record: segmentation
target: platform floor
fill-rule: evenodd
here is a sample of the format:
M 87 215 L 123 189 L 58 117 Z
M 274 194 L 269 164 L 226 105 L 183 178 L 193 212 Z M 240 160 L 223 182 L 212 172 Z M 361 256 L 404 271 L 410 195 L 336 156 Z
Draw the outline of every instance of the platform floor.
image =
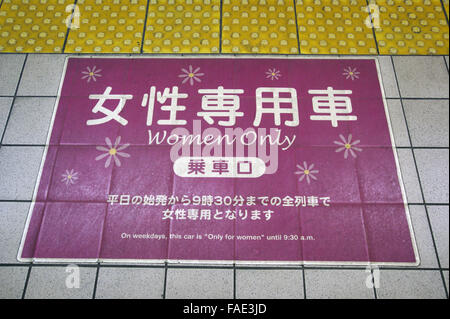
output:
M 0 298 L 309 298 L 448 298 L 449 279 L 449 0 L 126 0 L 0 0 Z M 81 265 L 81 288 L 66 289 L 67 265 L 18 263 L 16 257 L 38 173 L 65 59 L 68 54 L 122 54 L 137 55 L 185 54 L 260 55 L 338 55 L 377 56 L 380 63 L 383 81 L 414 229 L 422 263 L 418 268 L 381 268 L 379 288 L 366 288 L 368 275 L 378 270 L 353 267 L 244 267 L 160 266 L 117 264 Z
M 379 56 L 384 85 L 415 233 L 422 262 L 418 268 L 381 268 L 380 273 L 380 287 L 376 289 L 366 287 L 367 277 L 371 274 L 364 268 L 328 267 L 295 267 L 275 268 L 249 267 L 154 266 L 118 264 L 110 265 L 98 264 L 81 266 L 81 288 L 68 290 L 65 284 L 67 276 L 66 265 L 26 264 L 17 262 L 16 257 L 37 176 L 66 55 L 62 54 L 0 54 L 0 298 L 109 298 L 113 297 L 148 298 L 448 298 L 449 277 L 449 56 Z

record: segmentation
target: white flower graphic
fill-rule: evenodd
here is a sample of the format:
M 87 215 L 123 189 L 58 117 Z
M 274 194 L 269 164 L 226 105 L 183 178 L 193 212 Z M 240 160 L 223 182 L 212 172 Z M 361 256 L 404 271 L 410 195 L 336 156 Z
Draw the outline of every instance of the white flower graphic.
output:
M 200 71 L 200 67 L 198 67 L 194 70 L 192 66 L 193 65 L 189 65 L 188 70 L 187 70 L 184 68 L 181 69 L 182 72 L 184 72 L 177 77 L 184 78 L 182 84 L 186 83 L 188 80 L 191 86 L 194 85 L 194 80 L 198 82 L 202 82 L 201 81 L 200 77 L 204 75 L 204 73 L 197 73 Z
M 120 167 L 121 163 L 119 159 L 119 156 L 126 158 L 130 158 L 130 154 L 121 151 L 127 148 L 130 144 L 126 144 L 120 145 L 121 136 L 117 137 L 115 142 L 113 146 L 109 137 L 105 138 L 106 145 L 109 147 L 99 146 L 95 147 L 99 151 L 105 152 L 106 153 L 100 155 L 95 158 L 96 161 L 100 160 L 108 156 L 108 157 L 105 163 L 105 168 L 109 167 L 110 163 L 113 158 L 116 165 L 116 166 Z
M 308 166 L 307 162 L 303 162 L 303 166 L 301 165 L 296 165 L 297 168 L 299 168 L 299 171 L 296 171 L 295 174 L 300 175 L 299 181 L 303 181 L 306 178 L 307 183 L 309 184 L 311 183 L 311 179 L 316 180 L 317 180 L 317 178 L 314 174 L 320 173 L 319 172 L 319 170 L 314 170 L 314 164 L 312 164 Z
M 360 143 L 360 140 L 352 141 L 352 134 L 349 134 L 348 138 L 346 139 L 341 133 L 339 136 L 341 140 L 342 141 L 335 141 L 333 142 L 341 147 L 337 148 L 335 152 L 340 152 L 344 151 L 344 158 L 347 159 L 349 153 L 356 159 L 357 155 L 355 151 L 362 152 L 362 149 L 354 146 Z
M 278 80 L 281 76 L 281 75 L 280 71 L 274 68 L 272 69 L 268 69 L 268 71 L 266 73 L 266 78 L 270 78 L 272 80 Z
M 88 84 L 92 79 L 95 83 L 96 80 L 97 82 L 96 77 L 100 77 L 103 76 L 99 73 L 103 70 L 99 69 L 97 69 L 96 66 L 91 67 L 93 68 L 87 67 L 86 70 L 81 72 L 83 75 L 81 79 L 87 79 Z
M 62 174 L 62 178 L 61 182 L 63 182 L 67 185 L 66 186 L 73 184 L 75 184 L 79 177 L 78 175 L 79 173 L 74 171 L 74 169 L 71 169 L 70 171 L 67 169 L 66 169 L 64 174 Z
M 347 67 L 349 68 L 344 68 L 344 73 L 342 73 L 345 77 L 346 75 L 346 79 L 349 79 L 349 77 L 352 81 L 359 78 L 360 71 L 359 73 L 356 68 Z

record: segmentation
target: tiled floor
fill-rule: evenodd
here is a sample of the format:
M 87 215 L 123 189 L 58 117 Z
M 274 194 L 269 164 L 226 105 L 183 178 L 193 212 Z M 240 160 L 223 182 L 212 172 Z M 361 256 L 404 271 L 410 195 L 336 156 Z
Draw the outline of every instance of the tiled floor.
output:
M 169 266 L 154 266 L 117 264 L 83 265 L 80 269 L 80 288 L 67 289 L 65 283 L 70 274 L 64 265 L 22 264 L 17 262 L 16 256 L 36 179 L 60 79 L 65 55 L 0 54 L 0 298 L 112 298 L 116 297 L 131 298 L 405 298 L 448 298 L 449 254 L 449 89 L 448 57 L 379 56 L 388 105 L 415 232 L 422 263 L 419 267 L 410 269 L 390 268 L 367 270 L 363 268 L 318 267 L 309 266 L 292 268 Z M 366 283 L 371 281 L 372 274 L 380 286 L 376 288 L 367 288 Z

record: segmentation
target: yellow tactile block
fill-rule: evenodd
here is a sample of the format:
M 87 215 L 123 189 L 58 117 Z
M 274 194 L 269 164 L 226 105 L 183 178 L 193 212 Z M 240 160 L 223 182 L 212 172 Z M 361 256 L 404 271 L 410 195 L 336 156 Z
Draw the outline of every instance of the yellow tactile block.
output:
M 143 32 L 147 5 L 146 1 L 136 0 L 78 0 L 76 10 L 79 10 L 79 21 L 77 21 L 77 12 L 75 12 L 66 46 L 65 52 L 78 53 L 140 53 Z
M 300 49 L 302 54 L 377 54 L 376 44 L 373 33 L 373 29 L 365 23 L 368 19 L 367 4 L 366 0 L 298 0 L 296 5 L 300 43 Z
M 294 4 L 292 0 L 223 0 L 222 26 L 222 52 L 227 53 L 267 53 L 298 54 L 298 42 L 295 15 Z
M 376 3 L 379 7 L 380 15 L 380 23 L 379 27 L 375 27 L 380 54 L 416 54 L 420 55 L 439 54 L 449 54 L 449 37 L 448 26 L 440 0 L 377 0 Z
M 147 24 L 144 45 L 144 52 L 149 53 L 219 53 L 220 41 L 220 0 L 150 0 L 148 12 Z
M 65 11 L 66 7 L 74 3 L 74 0 L 4 0 L 0 10 L 0 52 L 26 52 L 30 53 L 35 52 L 52 52 L 61 53 L 67 31 L 66 18 L 71 15 Z
M 443 0 L 444 6 L 447 16 L 448 19 L 449 17 L 449 0 Z

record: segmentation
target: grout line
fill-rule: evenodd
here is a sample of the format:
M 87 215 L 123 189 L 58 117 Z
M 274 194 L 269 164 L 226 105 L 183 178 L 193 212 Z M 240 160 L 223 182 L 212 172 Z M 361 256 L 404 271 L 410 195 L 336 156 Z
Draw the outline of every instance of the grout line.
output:
M 303 287 L 304 299 L 307 299 L 306 287 L 306 283 L 305 268 L 306 267 L 302 266 L 302 275 Z
M 433 231 L 428 211 L 426 204 L 424 207 L 426 214 L 428 225 L 432 239 L 434 250 L 441 276 L 442 281 L 443 283 L 446 296 L 447 300 L 449 297 L 445 279 L 444 273 L 443 273 L 439 256 Z M 412 153 L 417 176 L 419 181 L 419 185 L 421 193 L 422 199 L 426 203 L 422 185 L 421 178 L 417 164 L 416 156 L 414 150 Z M 406 126 L 409 140 L 412 146 L 412 141 L 407 119 L 404 106 L 402 98 L 400 99 L 403 114 L 405 121 Z M 400 98 L 402 97 L 400 90 L 397 74 L 393 58 L 391 55 L 391 62 L 393 67 L 396 83 L 399 90 L 399 94 Z
M 11 144 L 7 143 L 3 144 L 0 143 L 0 146 L 11 147 L 44 147 L 47 145 L 45 144 Z M 6 127 L 5 128 L 6 130 Z
M 404 270 L 411 271 L 419 271 L 417 272 L 424 271 L 441 271 L 439 270 L 447 271 L 450 269 L 446 268 L 414 268 L 396 267 L 379 267 L 380 271 L 384 271 L 388 270 L 393 271 L 406 271 Z
M 98 262 L 96 268 L 96 273 L 95 277 L 94 286 L 93 290 L 92 299 L 96 299 L 96 294 L 97 290 L 98 280 L 100 268 L 100 264 Z
M 408 203 L 408 205 L 420 205 L 435 206 L 449 206 L 449 203 Z
M 237 289 L 236 284 L 236 273 L 237 271 L 235 263 L 233 263 L 233 299 L 237 299 L 236 296 L 237 295 L 236 292 Z
M 222 47 L 223 25 L 223 0 L 220 0 L 220 22 L 219 39 L 219 53 L 222 54 Z
M 449 100 L 449 98 L 447 97 L 438 98 L 436 97 L 428 97 L 430 98 L 424 97 L 401 97 L 403 98 L 397 97 L 388 97 L 385 99 L 390 100 L 401 100 L 399 99 L 406 100 Z
M 1 0 L 0 5 L 0 10 L 2 6 L 4 1 L 2 0 Z
M 26 292 L 28 287 L 29 280 L 32 268 L 32 265 L 30 264 L 28 269 L 27 276 L 25 281 L 24 288 L 22 294 L 21 299 L 25 299 Z
M 374 298 L 377 299 L 378 299 L 376 287 L 375 282 L 375 278 L 373 270 L 373 268 L 371 268 L 370 271 L 371 271 L 372 279 L 373 288 Z
M 168 266 L 166 261 L 164 267 L 165 272 L 164 276 L 163 291 L 162 299 L 166 299 L 167 282 Z
M 0 98 L 31 98 L 56 98 L 59 96 L 37 96 L 29 95 L 31 96 L 17 95 L 0 95 Z
M 89 57 L 94 56 L 116 56 L 125 57 L 142 56 L 155 57 L 162 56 L 160 57 L 177 56 L 215 56 L 220 57 L 221 55 L 226 56 L 266 56 L 289 57 L 299 57 L 298 53 L 293 54 L 287 53 L 211 53 L 139 53 L 127 52 L 129 53 L 120 52 L 122 53 L 108 52 L 106 53 L 88 52 L 82 53 L 69 53 L 75 56 L 85 56 Z M 343 57 L 341 58 L 350 57 L 360 58 L 375 57 L 389 57 L 393 56 L 404 57 L 427 57 L 431 56 L 436 57 L 445 57 L 449 54 L 435 54 L 431 55 L 425 54 L 398 54 L 394 55 L 388 54 L 344 54 L 340 53 L 334 54 L 328 53 L 324 54 L 316 53 L 318 54 L 310 53 L 301 55 L 305 57 Z M 25 55 L 29 54 L 38 55 L 61 55 L 61 52 L 42 52 L 38 53 L 34 52 L 33 53 L 19 52 L 0 52 L 0 55 Z
M 444 62 L 446 66 L 448 73 L 449 71 L 449 64 L 448 66 L 446 58 L 444 55 L 443 60 L 444 58 Z
M 116 263 L 114 264 L 100 264 L 93 263 L 91 264 L 86 263 L 82 264 L 77 264 L 78 267 L 83 268 L 114 268 L 137 269 L 141 268 L 146 269 L 203 269 L 226 270 L 230 270 L 234 268 L 223 266 L 207 266 L 201 265 L 186 267 L 179 265 L 166 265 L 125 264 Z M 340 270 L 344 271 L 357 270 L 363 270 L 367 268 L 367 266 L 355 266 L 351 267 L 337 266 L 316 266 L 310 265 L 302 267 L 303 266 L 284 266 L 263 266 L 259 267 L 255 266 L 236 266 L 236 270 L 294 270 Z M 31 267 L 35 268 L 58 267 L 63 267 L 74 264 L 72 263 L 8 263 L 4 264 L 0 264 L 0 268 L 17 267 Z M 402 271 L 406 270 L 419 272 L 422 271 L 438 271 L 442 269 L 444 271 L 450 271 L 450 268 L 424 268 L 385 266 L 380 266 L 379 270 L 397 270 Z
M 372 12 L 371 14 L 369 0 L 366 0 L 368 13 L 369 15 L 372 27 L 371 27 L 374 38 L 374 41 L 376 46 L 377 54 L 380 55 L 380 53 L 375 30 L 373 21 L 372 16 Z
M 445 9 L 445 4 L 444 6 L 443 0 L 439 1 L 441 2 L 442 9 L 446 19 L 447 23 L 448 25 L 449 23 L 449 16 L 448 18 L 447 13 Z
M 298 20 L 296 6 L 297 0 L 293 0 L 294 11 L 295 17 L 296 26 L 297 36 L 298 54 L 301 55 L 300 38 L 299 33 Z
M 161 265 L 158 266 L 154 265 L 154 267 L 165 267 L 168 269 L 199 269 L 197 268 L 206 269 L 233 269 L 232 266 L 224 265 L 207 265 L 183 264 L 170 264 L 167 262 L 165 262 L 165 266 L 161 266 Z M 139 267 L 145 267 L 145 265 L 143 265 Z M 107 266 L 105 265 L 107 264 L 103 265 L 101 266 Z
M 434 147 L 424 146 L 398 146 L 397 149 L 410 149 L 414 150 L 415 149 L 429 149 L 440 150 L 444 150 L 449 149 L 449 147 L 439 146 Z
M 146 30 L 147 26 L 147 22 L 148 16 L 149 6 L 150 0 L 147 0 L 146 11 L 145 19 L 144 23 L 143 32 L 141 43 L 140 53 L 143 54 L 143 51 L 145 39 Z
M 75 11 L 77 7 L 77 1 L 79 0 L 75 0 L 73 6 L 72 11 L 70 17 L 69 26 L 68 24 L 67 29 L 63 45 L 61 53 L 63 53 L 64 55 L 66 45 L 67 43 L 68 37 L 71 29 L 72 23 L 74 17 Z
M 15 101 L 16 97 L 22 78 L 26 64 L 28 57 L 28 52 L 25 56 L 20 74 L 16 87 L 9 111 L 6 122 L 5 121 L 4 127 L 0 140 L 0 148 L 2 147 L 2 143 L 7 129 L 8 123 L 10 119 Z

